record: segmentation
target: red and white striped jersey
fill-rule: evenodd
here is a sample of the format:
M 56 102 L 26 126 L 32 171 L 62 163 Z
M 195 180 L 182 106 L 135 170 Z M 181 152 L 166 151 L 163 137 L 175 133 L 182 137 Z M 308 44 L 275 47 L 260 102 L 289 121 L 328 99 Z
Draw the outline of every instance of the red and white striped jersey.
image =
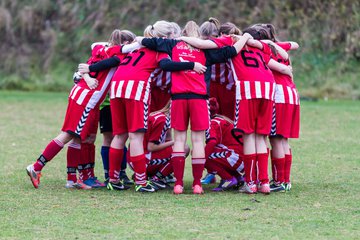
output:
M 295 83 L 294 83 L 292 78 L 288 75 L 275 71 L 273 71 L 274 78 L 276 83 L 275 96 L 275 100 L 274 98 L 275 103 L 284 103 L 298 105 L 300 104 L 299 95 L 297 91 Z M 286 60 L 284 60 L 279 54 L 275 57 L 274 55 L 273 57 L 276 61 L 287 66 L 291 65 L 290 59 Z M 284 50 L 289 51 L 291 47 L 291 44 L 287 43 L 277 43 L 278 45 L 284 49 Z
M 231 132 L 234 127 L 233 123 L 231 123 L 225 119 L 220 116 L 216 116 L 218 117 L 212 118 L 210 124 L 209 135 L 210 135 L 208 140 L 213 139 L 215 140 L 217 145 L 224 145 L 228 148 L 233 150 L 238 153 L 242 153 L 242 145 L 236 141 Z
M 156 144 L 164 143 L 166 141 L 166 137 L 167 133 L 170 128 L 170 118 L 163 113 L 161 112 L 154 112 L 156 113 L 151 113 L 148 120 L 148 129 L 144 137 L 144 148 L 145 152 L 149 152 L 147 150 L 147 146 L 149 142 L 152 142 Z
M 96 78 L 98 81 L 98 85 L 96 89 L 90 89 L 84 79 L 82 79 L 70 90 L 69 98 L 73 100 L 78 104 L 92 109 L 103 101 L 109 89 L 110 82 L 117 68 L 112 68 L 110 69 L 93 73 L 89 73 L 90 76 Z M 92 64 L 110 57 L 117 56 L 121 59 L 121 50 L 120 46 L 116 46 L 107 48 L 103 46 L 96 45 L 92 51 L 92 55 L 87 62 L 88 64 Z
M 225 63 L 221 63 L 213 64 L 211 67 L 211 81 L 226 85 L 226 87 L 229 91 L 234 86 L 235 82 L 232 69 L 231 68 L 230 61 L 229 61 Z M 219 48 L 226 46 L 233 46 L 234 42 L 230 36 L 221 36 L 223 37 L 215 38 L 211 38 L 211 40 L 215 43 L 216 43 Z
M 167 72 L 162 70 L 161 68 L 157 68 L 152 74 L 151 77 L 151 88 L 156 87 L 157 87 L 164 91 L 170 89 L 171 79 L 171 72 Z
M 275 84 L 274 76 L 271 71 L 267 65 L 270 59 L 271 54 L 271 50 L 267 44 L 262 43 L 263 47 L 263 50 L 248 46 L 247 49 L 241 50 L 239 54 L 232 59 L 232 66 L 236 74 L 235 78 L 236 80 L 236 99 L 256 99 L 260 98 L 265 99 L 274 100 Z
M 111 83 L 110 96 L 111 99 L 118 98 L 132 99 L 138 101 L 142 101 L 145 103 L 149 103 L 150 85 L 151 73 L 158 67 L 158 63 L 163 59 L 168 58 L 168 54 L 161 53 L 151 50 L 147 48 L 143 48 L 127 54 L 127 56 L 121 61 L 117 70 L 115 73 Z

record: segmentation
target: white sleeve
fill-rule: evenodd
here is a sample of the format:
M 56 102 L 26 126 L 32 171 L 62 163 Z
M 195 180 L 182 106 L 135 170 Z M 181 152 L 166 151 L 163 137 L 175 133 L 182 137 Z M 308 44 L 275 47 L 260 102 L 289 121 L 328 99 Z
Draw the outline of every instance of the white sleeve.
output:
M 123 52 L 121 53 L 128 53 L 138 49 L 142 47 L 142 45 L 137 42 L 133 42 L 133 43 L 125 45 L 124 44 L 121 51 Z
M 103 46 L 108 45 L 108 42 L 96 42 L 91 44 L 91 49 L 92 49 L 97 45 L 102 45 Z

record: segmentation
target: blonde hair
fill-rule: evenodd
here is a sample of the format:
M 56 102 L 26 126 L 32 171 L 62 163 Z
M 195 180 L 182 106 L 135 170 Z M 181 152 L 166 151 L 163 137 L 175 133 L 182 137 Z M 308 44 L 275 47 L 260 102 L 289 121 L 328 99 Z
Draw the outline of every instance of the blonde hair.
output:
M 211 37 L 217 37 L 219 34 L 220 23 L 218 19 L 210 17 L 208 21 L 204 22 L 200 27 L 199 32 L 200 30 L 200 34 L 203 39 L 207 39 Z
M 153 115 L 157 113 L 162 113 L 166 115 L 167 116 L 169 116 L 170 113 L 171 101 L 170 99 L 163 108 L 157 111 L 151 112 L 150 115 Z
M 172 24 L 173 28 L 174 38 L 180 37 L 181 35 L 181 29 L 179 25 L 175 22 L 169 22 Z
M 200 37 L 199 26 L 195 23 L 197 22 L 192 21 L 188 21 L 184 27 L 182 31 L 182 35 L 185 36 L 191 37 L 195 37 L 199 38 Z
M 228 35 L 233 34 L 238 35 L 242 35 L 242 33 L 240 29 L 234 24 L 230 22 L 225 22 L 227 23 L 222 24 L 219 29 L 219 33 L 222 34 Z
M 169 22 L 162 20 L 158 21 L 155 24 L 147 26 L 144 31 L 144 36 L 147 37 L 151 37 L 168 38 L 172 35 L 174 31 L 172 30 L 174 29 L 172 24 Z

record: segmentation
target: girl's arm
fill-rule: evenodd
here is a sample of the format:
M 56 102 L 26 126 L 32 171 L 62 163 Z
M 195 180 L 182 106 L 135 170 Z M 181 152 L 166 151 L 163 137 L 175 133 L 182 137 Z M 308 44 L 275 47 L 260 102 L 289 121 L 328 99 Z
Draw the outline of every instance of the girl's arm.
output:
M 198 73 L 201 74 L 205 72 L 207 67 L 197 62 L 179 62 L 173 61 L 169 59 L 164 59 L 159 62 L 159 67 L 165 71 L 176 71 L 189 70 L 193 70 Z
M 114 67 L 118 66 L 120 62 L 120 59 L 116 56 L 103 60 L 91 65 L 84 63 L 80 63 L 78 66 L 78 70 L 81 74 L 86 73 L 93 72 L 97 72 L 101 71 Z
M 142 47 L 144 47 L 141 44 L 136 41 L 135 42 L 128 44 L 122 46 L 121 51 L 123 53 L 129 53 Z
M 290 43 L 291 47 L 290 49 L 293 50 L 297 50 L 299 48 L 299 44 L 296 42 L 290 41 L 287 43 Z
M 292 78 L 293 76 L 292 71 L 292 67 L 290 66 L 285 65 L 278 62 L 271 58 L 268 64 L 268 65 L 270 69 L 289 76 Z
M 170 141 L 168 141 L 161 144 L 156 144 L 152 142 L 149 142 L 147 146 L 148 151 L 153 152 L 159 151 L 164 149 L 168 147 L 173 145 L 174 143 L 174 141 L 172 140 Z
M 276 50 L 279 55 L 280 53 L 280 55 L 284 60 L 288 60 L 289 56 L 287 52 L 281 47 L 272 41 L 270 40 L 260 40 L 269 45 L 273 45 L 271 46 L 275 47 Z
M 214 49 L 218 48 L 217 44 L 214 42 L 210 40 L 205 40 L 194 37 L 187 37 L 183 36 L 178 38 L 177 39 L 185 42 L 191 45 L 196 48 L 203 49 Z
M 83 77 L 88 86 L 91 90 L 96 89 L 98 85 L 98 80 L 95 78 L 90 77 L 88 73 L 85 73 L 84 75 L 83 73 Z

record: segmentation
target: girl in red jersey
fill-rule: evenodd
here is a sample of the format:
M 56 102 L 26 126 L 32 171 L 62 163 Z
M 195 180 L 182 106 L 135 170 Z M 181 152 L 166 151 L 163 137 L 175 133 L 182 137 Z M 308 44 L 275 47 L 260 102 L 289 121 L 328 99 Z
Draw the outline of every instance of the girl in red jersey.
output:
M 143 192 L 155 192 L 154 187 L 147 181 L 146 168 L 146 159 L 144 154 L 143 143 L 144 134 L 148 127 L 149 98 L 150 94 L 150 86 L 149 79 L 152 72 L 159 66 L 165 70 L 169 71 L 188 70 L 194 69 L 201 72 L 204 71 L 204 67 L 200 64 L 192 62 L 180 63 L 182 62 L 175 63 L 170 60 L 166 54 L 156 52 L 146 48 L 141 48 L 130 53 L 121 61 L 115 74 L 112 80 L 110 92 L 110 102 L 112 114 L 113 131 L 114 135 L 110 149 L 110 168 L 109 175 L 110 179 L 108 185 L 108 189 L 117 189 L 120 183 L 118 174 L 120 166 L 119 159 L 122 159 L 124 146 L 128 136 L 130 139 L 130 157 L 129 161 L 135 173 L 136 191 Z
M 205 148 L 206 160 L 205 167 L 209 171 L 216 172 L 222 179 L 218 187 L 213 189 L 213 191 L 224 191 L 232 188 L 242 181 L 243 169 L 244 167 L 242 159 L 243 151 L 242 146 L 232 135 L 233 121 L 225 116 L 219 115 L 217 113 L 219 106 L 215 98 L 210 98 L 209 100 L 211 119 L 209 134 L 209 137 L 206 142 L 207 143 Z
M 191 139 L 193 148 L 192 153 L 192 165 L 194 181 L 193 182 L 193 194 L 202 194 L 203 190 L 200 182 L 205 161 L 204 140 L 204 135 L 205 131 L 209 126 L 209 117 L 207 103 L 206 99 L 208 95 L 207 83 L 210 77 L 210 68 L 206 68 L 206 74 L 199 74 L 193 71 L 181 71 L 172 73 L 172 81 L 171 92 L 172 96 L 171 115 L 171 124 L 174 129 L 174 142 L 173 153 L 171 159 L 173 166 L 176 179 L 174 190 L 175 195 L 183 193 L 183 178 L 185 162 L 185 146 L 187 135 L 186 131 L 188 127 L 189 119 L 191 124 Z M 227 59 L 236 55 L 250 37 L 249 35 L 239 40 L 234 46 L 218 50 L 208 51 L 204 51 L 194 48 L 182 41 L 170 39 L 155 38 L 151 39 L 137 38 L 137 41 L 145 46 L 155 50 L 168 53 L 174 61 L 184 62 L 191 61 L 197 61 L 208 66 L 218 62 L 225 62 Z M 184 28 L 183 34 L 189 36 L 194 36 L 199 37 L 198 26 L 194 21 L 189 21 Z
M 275 85 L 274 79 L 272 73 L 267 65 L 269 63 L 271 53 L 270 48 L 267 44 L 252 39 L 247 42 L 247 48 L 241 50 L 240 54 L 232 58 L 232 66 L 234 70 L 236 79 L 236 96 L 235 117 L 234 126 L 236 131 L 243 133 L 244 151 L 245 185 L 240 189 L 240 192 L 251 193 L 256 193 L 257 191 L 268 194 L 270 190 L 267 167 L 268 157 L 266 142 L 266 136 L 270 133 L 272 108 Z M 211 39 L 214 41 L 194 39 L 183 39 L 186 41 L 199 47 L 206 48 L 213 48 L 225 43 L 230 45 L 232 41 L 230 37 L 223 37 L 218 39 Z
M 93 122 L 97 124 L 97 120 L 99 105 L 104 99 L 109 88 L 110 81 L 116 69 L 112 68 L 105 71 L 98 71 L 93 69 L 87 74 L 83 74 L 83 78 L 73 87 L 69 95 L 69 100 L 66 114 L 61 133 L 48 144 L 36 162 L 28 166 L 26 170 L 35 188 L 38 188 L 40 183 L 41 171 L 47 162 L 51 161 L 63 147 L 67 143 L 71 141 L 68 147 L 67 157 L 68 175 L 68 181 L 76 181 L 79 188 L 89 189 L 92 188 L 84 184 L 80 179 L 76 180 L 76 170 L 78 166 L 78 159 L 81 159 L 81 141 L 86 140 L 92 131 Z M 94 63 L 104 59 L 107 59 L 120 54 L 121 46 L 116 44 L 105 48 L 102 46 L 98 46 L 93 49 L 91 58 L 88 61 L 88 63 Z M 84 176 L 83 171 L 80 175 Z M 113 34 L 118 31 L 116 29 Z
M 275 95 L 275 100 L 274 115 L 272 129 L 270 136 L 272 169 L 273 177 L 273 184 L 271 184 L 270 188 L 272 192 L 282 192 L 291 190 L 290 174 L 292 159 L 291 149 L 288 140 L 290 138 L 299 138 L 300 114 L 300 100 L 292 75 L 285 74 L 275 70 L 273 70 L 276 84 Z M 296 49 L 300 46 L 295 42 L 280 42 L 276 39 L 274 26 L 270 24 L 258 24 L 253 26 L 257 31 L 262 32 L 261 37 L 273 41 L 286 51 Z M 287 66 L 291 66 L 290 59 L 277 56 L 274 60 Z

